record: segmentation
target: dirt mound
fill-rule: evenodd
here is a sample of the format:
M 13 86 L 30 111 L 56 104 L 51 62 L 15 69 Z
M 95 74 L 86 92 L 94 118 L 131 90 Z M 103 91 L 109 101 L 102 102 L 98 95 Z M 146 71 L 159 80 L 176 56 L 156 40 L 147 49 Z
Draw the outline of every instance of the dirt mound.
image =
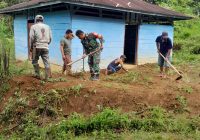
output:
M 148 108 L 152 106 L 160 106 L 164 108 L 169 111 L 178 112 L 183 112 L 185 111 L 191 115 L 200 115 L 200 109 L 199 111 L 200 103 L 199 101 L 200 97 L 200 86 L 197 82 L 191 83 L 193 82 L 188 83 L 183 79 L 182 81 L 178 82 L 175 81 L 176 76 L 172 73 L 169 79 L 162 79 L 156 76 L 158 72 L 154 65 L 146 65 L 135 68 L 128 73 L 121 72 L 120 74 L 106 77 L 102 74 L 100 81 L 96 82 L 92 82 L 88 80 L 88 74 L 80 74 L 72 76 L 63 76 L 59 74 L 54 74 L 54 78 L 49 82 L 45 82 L 35 79 L 29 75 L 14 77 L 10 82 L 12 89 L 6 94 L 5 94 L 3 102 L 0 103 L 1 108 L 1 112 L 9 100 L 9 98 L 15 95 L 16 91 L 22 91 L 20 96 L 28 98 L 29 102 L 29 106 L 32 108 L 36 108 L 39 104 L 37 101 L 36 97 L 46 93 L 52 90 L 56 93 L 60 93 L 60 94 L 63 99 L 60 103 L 60 107 L 64 115 L 67 116 L 74 112 L 80 113 L 86 115 L 90 115 L 99 111 L 106 107 L 115 108 L 119 108 L 125 112 L 139 112 Z

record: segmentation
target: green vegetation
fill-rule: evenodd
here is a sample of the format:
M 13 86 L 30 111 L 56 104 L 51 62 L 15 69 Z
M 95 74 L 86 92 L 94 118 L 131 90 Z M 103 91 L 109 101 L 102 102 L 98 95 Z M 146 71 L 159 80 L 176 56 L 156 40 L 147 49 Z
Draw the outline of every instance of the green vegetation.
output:
M 151 84 L 151 77 L 148 77 L 139 72 L 137 72 L 131 71 L 133 72 L 129 72 L 123 75 L 116 74 L 106 77 L 104 80 L 109 82 L 110 81 L 118 83 L 128 84 L 139 83 L 145 85 L 147 85 L 147 87 L 150 82 Z M 106 86 L 110 86 L 112 85 L 108 85 Z
M 146 138 L 166 139 L 172 137 L 182 138 L 189 139 L 187 138 L 200 139 L 200 131 L 199 133 L 200 127 L 199 118 L 195 118 L 175 117 L 167 113 L 163 109 L 158 107 L 154 107 L 149 110 L 144 118 L 140 118 L 140 116 L 127 114 L 123 114 L 118 110 L 113 110 L 106 108 L 101 112 L 88 118 L 75 113 L 70 116 L 66 119 L 61 120 L 59 123 L 54 124 L 50 124 L 46 126 L 41 127 L 32 120 L 28 121 L 22 125 L 18 126 L 20 129 L 7 138 L 14 139 L 40 139 L 42 140 L 47 139 L 51 140 L 64 139 L 69 138 L 67 139 L 72 139 L 76 136 L 81 139 L 92 137 L 100 137 L 102 140 L 105 136 L 109 139 L 113 139 L 118 137 L 122 139 L 130 137 L 134 137 L 138 139 L 141 138 Z M 147 134 L 147 136 L 143 136 L 140 134 Z M 23 102 L 20 105 L 24 106 L 26 103 L 22 104 Z M 11 110 L 5 109 L 9 112 Z M 3 133 L 9 132 L 8 130 Z M 125 135 L 126 132 L 129 135 Z M 176 136 L 172 134 L 178 135 Z
M 0 140 L 9 139 L 13 140 L 20 139 L 48 140 L 75 139 L 79 140 L 98 139 L 105 139 L 121 140 L 123 139 L 154 140 L 189 139 L 200 139 L 200 117 L 188 117 L 183 114 L 189 110 L 187 108 L 188 102 L 184 94 L 177 95 L 176 100 L 175 111 L 170 113 L 159 107 L 155 107 L 149 108 L 143 112 L 136 112 L 122 113 L 118 110 L 105 108 L 101 105 L 97 105 L 97 107 L 100 112 L 91 116 L 85 116 L 75 113 L 68 116 L 64 114 L 61 106 L 63 102 L 68 102 L 69 96 L 79 97 L 84 88 L 83 85 L 77 85 L 72 87 L 64 89 L 56 89 L 45 92 L 33 90 L 35 92 L 27 96 L 28 95 L 16 87 L 15 94 L 8 100 L 0 115 L 1 128 Z M 147 0 L 149 1 L 163 6 L 167 8 L 172 9 L 194 16 L 194 19 L 187 21 L 181 21 L 175 22 L 174 59 L 174 63 L 177 65 L 190 65 L 197 66 L 200 60 L 200 22 L 199 15 L 200 3 L 196 0 Z M 12 18 L 0 16 L 0 47 L 4 47 L 8 55 L 10 49 L 10 55 L 5 56 L 10 58 L 11 64 L 4 77 L 0 79 L 0 101 L 3 101 L 4 95 L 10 90 L 11 86 L 9 83 L 10 76 L 15 75 L 27 74 L 31 72 L 31 68 L 27 61 L 18 67 L 14 62 L 14 47 Z M 107 81 L 106 88 L 113 88 L 113 81 L 126 84 L 133 84 L 136 82 L 147 85 L 151 82 L 151 78 L 143 76 L 140 72 L 130 72 L 123 75 L 113 75 L 103 80 Z M 16 0 L 2 0 L 0 3 L 0 8 L 22 1 Z M 181 93 L 192 94 L 194 90 L 191 86 L 177 88 Z M 58 78 L 56 79 L 51 79 L 48 83 L 63 82 L 68 82 L 68 80 L 64 78 Z M 91 91 L 84 96 L 85 98 L 93 94 L 97 94 L 96 89 L 91 89 Z M 80 78 L 84 78 L 83 73 L 73 74 L 74 77 Z M 0 64 L 3 64 L 2 54 L 2 49 L 0 49 Z M 0 75 L 2 75 L 2 67 L 0 67 Z M 41 81 L 41 86 L 47 82 Z M 126 86 L 122 89 L 126 90 Z

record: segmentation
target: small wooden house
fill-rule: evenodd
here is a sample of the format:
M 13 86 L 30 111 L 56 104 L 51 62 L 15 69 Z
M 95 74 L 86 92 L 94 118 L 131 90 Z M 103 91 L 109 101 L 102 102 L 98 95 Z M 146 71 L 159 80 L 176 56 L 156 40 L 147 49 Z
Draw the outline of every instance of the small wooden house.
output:
M 34 18 L 38 13 L 44 16 L 45 23 L 49 25 L 52 29 L 53 35 L 53 40 L 50 46 L 50 57 L 51 63 L 61 65 L 63 64 L 59 47 L 60 39 L 64 36 L 66 29 L 71 29 L 75 32 L 76 30 L 80 29 L 87 33 L 94 32 L 100 33 L 104 36 L 105 40 L 104 50 L 102 54 L 101 68 L 105 68 L 109 63 L 109 62 L 123 54 L 127 55 L 127 63 L 132 64 L 136 64 L 153 63 L 157 61 L 157 53 L 155 43 L 156 37 L 164 31 L 168 32 L 171 39 L 173 40 L 173 34 L 174 30 L 173 26 L 173 22 L 179 20 L 186 20 L 191 18 L 181 13 L 173 11 L 145 2 L 142 0 L 31 0 L 31 1 L 22 3 L 0 10 L 0 14 L 8 14 L 14 16 L 14 33 L 15 43 L 16 59 L 25 60 L 28 58 L 28 39 L 30 27 L 34 24 Z M 82 56 L 83 50 L 82 46 L 78 38 L 73 39 L 72 52 L 72 59 L 74 60 Z M 73 70 L 79 70 L 86 66 L 82 61 L 73 66 Z

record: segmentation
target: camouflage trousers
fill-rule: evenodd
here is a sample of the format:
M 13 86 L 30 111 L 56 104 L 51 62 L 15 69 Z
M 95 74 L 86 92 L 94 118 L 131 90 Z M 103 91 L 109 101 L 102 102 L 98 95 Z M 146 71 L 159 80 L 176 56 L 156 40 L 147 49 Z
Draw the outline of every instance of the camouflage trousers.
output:
M 93 54 L 93 55 L 88 57 L 88 64 L 90 69 L 90 73 L 93 75 L 98 74 L 100 74 L 100 65 L 99 67 L 100 61 L 100 57 L 101 53 L 100 52 Z

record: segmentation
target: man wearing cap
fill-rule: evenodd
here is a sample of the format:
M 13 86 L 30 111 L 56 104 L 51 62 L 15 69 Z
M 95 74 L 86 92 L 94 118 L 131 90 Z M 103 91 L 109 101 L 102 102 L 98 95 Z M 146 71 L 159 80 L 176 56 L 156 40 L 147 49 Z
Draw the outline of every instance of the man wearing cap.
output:
M 77 30 L 76 32 L 76 36 L 80 39 L 84 49 L 84 53 L 83 58 L 85 58 L 85 56 L 90 54 L 96 51 L 98 52 L 95 53 L 93 54 L 88 57 L 88 63 L 90 70 L 91 76 L 90 80 L 97 81 L 95 80 L 99 80 L 100 70 L 99 63 L 100 65 L 100 57 L 101 51 L 103 48 L 103 42 L 104 44 L 103 36 L 99 34 L 95 33 L 92 33 L 86 34 L 82 31 L 81 30 Z M 98 38 L 99 42 L 97 40 Z M 100 50 L 98 51 L 96 50 Z
M 162 35 L 157 37 L 156 42 L 158 53 L 160 53 L 164 56 L 170 61 L 171 61 L 171 57 L 172 49 L 173 48 L 171 39 L 168 37 L 168 33 L 167 32 L 163 32 Z M 158 64 L 160 67 L 160 75 L 158 76 L 165 78 L 167 73 L 168 73 L 169 67 L 168 63 L 166 62 L 165 61 L 163 57 L 159 54 L 158 60 Z M 164 71 L 165 68 L 165 73 Z
M 128 70 L 124 68 L 124 63 L 126 59 L 126 56 L 125 55 L 121 55 L 120 58 L 118 58 L 112 61 L 108 66 L 106 70 L 106 75 L 114 74 L 115 73 L 122 69 L 126 71 L 128 71 Z
M 37 15 L 35 19 L 35 24 L 31 27 L 30 32 L 30 43 L 31 47 L 30 51 L 34 53 L 32 53 L 33 55 L 32 62 L 35 72 L 35 78 L 41 79 L 40 78 L 40 73 L 38 61 L 40 56 L 41 56 L 42 59 L 45 67 L 45 80 L 47 80 L 52 77 L 50 66 L 49 57 L 49 45 L 51 42 L 52 38 L 52 34 L 51 30 L 49 26 L 43 23 L 44 19 L 45 18 L 41 15 Z
M 61 38 L 60 44 L 60 48 L 62 56 L 62 58 L 64 62 L 62 73 L 64 74 L 65 72 L 66 70 L 68 74 L 71 73 L 71 66 L 68 66 L 66 65 L 72 62 L 71 59 L 71 42 L 74 37 L 73 32 L 72 30 L 68 29 L 65 34 L 64 38 L 62 40 Z

